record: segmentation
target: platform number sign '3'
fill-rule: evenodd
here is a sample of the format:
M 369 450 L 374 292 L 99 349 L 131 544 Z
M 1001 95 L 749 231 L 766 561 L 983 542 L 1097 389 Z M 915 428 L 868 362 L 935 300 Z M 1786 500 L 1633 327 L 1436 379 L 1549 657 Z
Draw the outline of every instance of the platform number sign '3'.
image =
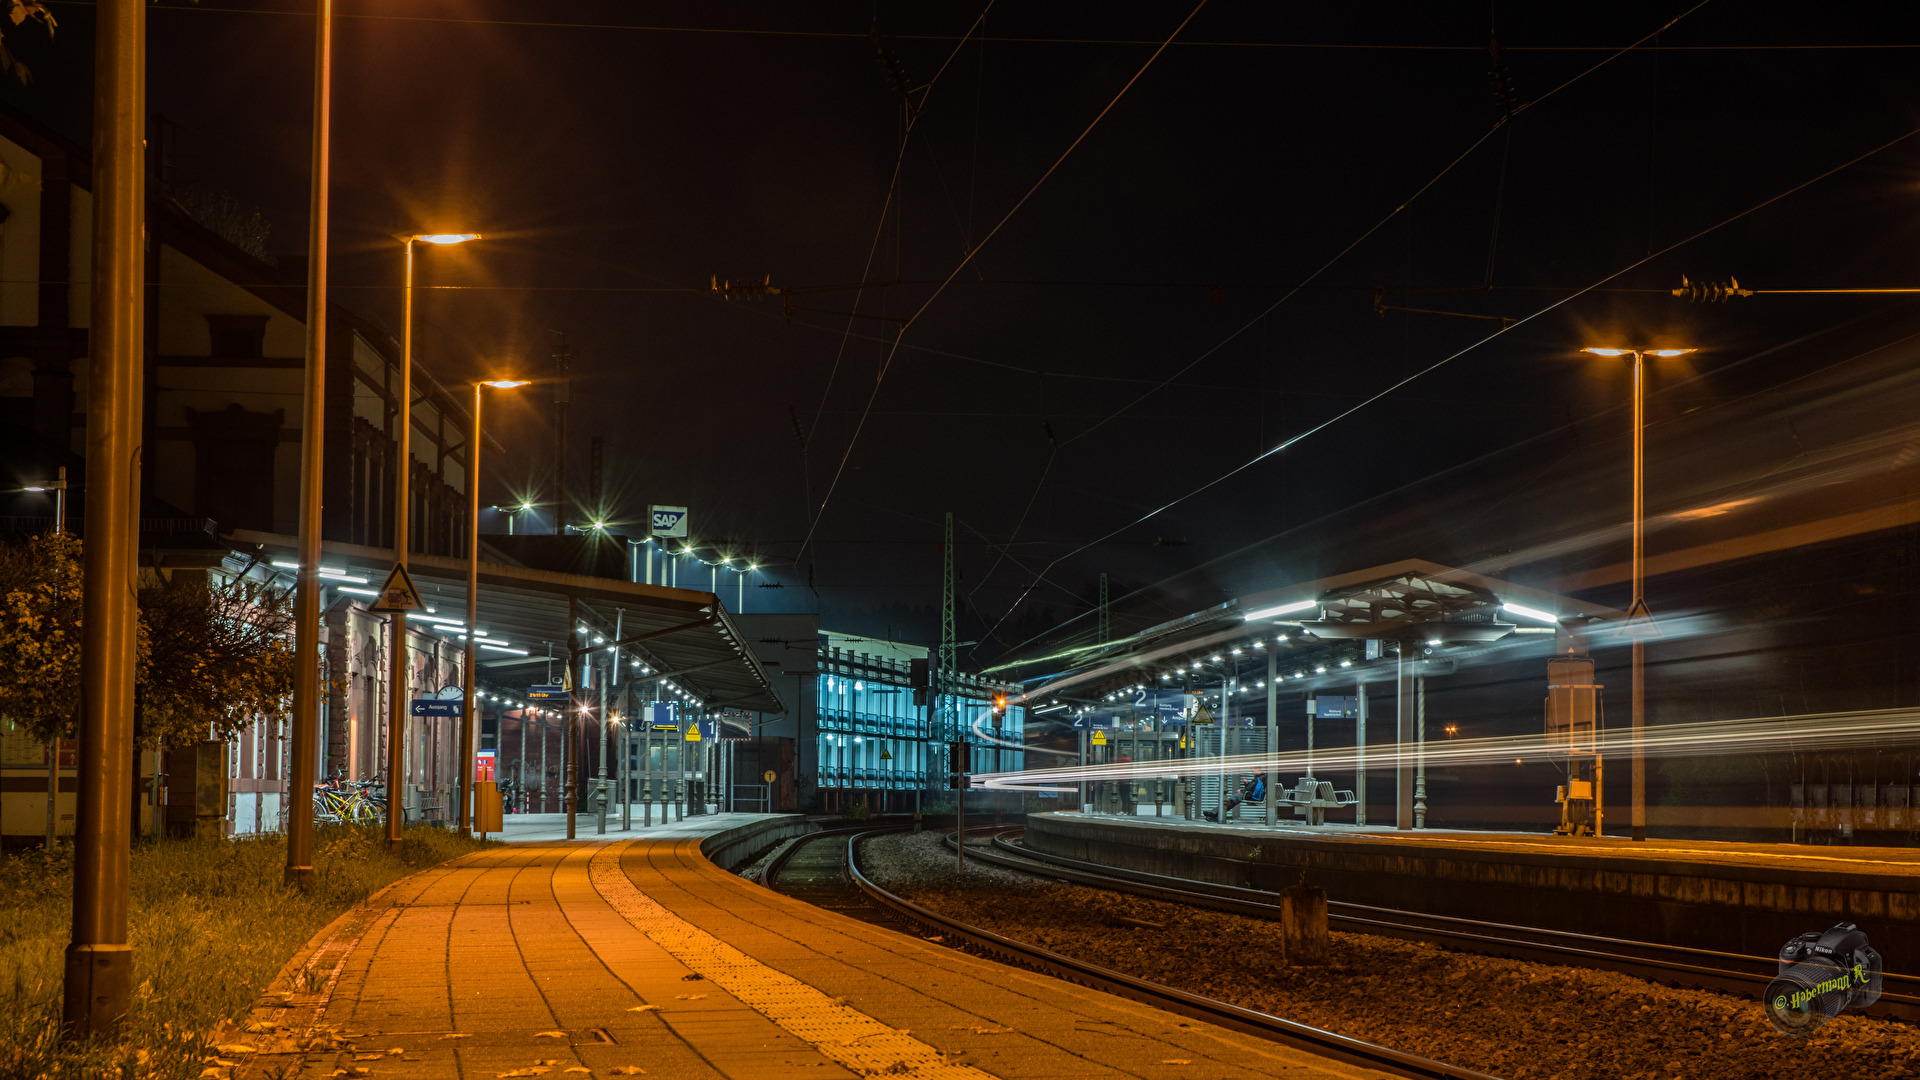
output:
M 677 538 L 685 538 L 688 534 L 688 509 L 684 507 L 653 505 L 651 509 L 651 534 L 655 536 Z

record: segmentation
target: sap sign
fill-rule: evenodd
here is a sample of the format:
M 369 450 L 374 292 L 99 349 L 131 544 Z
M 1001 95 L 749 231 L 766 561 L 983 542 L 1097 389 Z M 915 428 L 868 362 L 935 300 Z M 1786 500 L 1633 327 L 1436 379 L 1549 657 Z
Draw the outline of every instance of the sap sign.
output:
M 675 538 L 685 538 L 688 534 L 688 511 L 686 507 L 680 507 L 653 505 L 651 509 L 651 534 L 655 536 Z

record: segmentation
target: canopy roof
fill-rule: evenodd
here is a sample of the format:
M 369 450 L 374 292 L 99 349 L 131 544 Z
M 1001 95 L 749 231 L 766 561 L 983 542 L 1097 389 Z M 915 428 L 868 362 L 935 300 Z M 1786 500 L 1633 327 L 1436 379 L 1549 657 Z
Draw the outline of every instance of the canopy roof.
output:
M 1627 614 L 1602 605 L 1415 558 L 1339 575 L 1263 590 L 1156 625 L 1112 643 L 1082 647 L 1044 659 L 1065 663 L 1067 669 L 1033 680 L 1023 697 L 1031 703 L 1059 695 L 1094 700 L 1118 687 L 1149 681 L 1159 669 L 1219 650 L 1240 654 L 1235 647 L 1272 635 L 1275 624 L 1303 632 L 1272 645 L 1308 662 L 1338 641 L 1392 640 L 1451 649 L 1472 649 L 1521 633 L 1550 633 L 1556 626 L 1625 620 Z
M 785 709 L 776 687 L 714 593 L 636 583 L 480 561 L 477 625 L 489 634 L 508 639 L 511 649 L 481 647 L 478 666 L 510 679 L 525 671 L 527 682 L 546 678 L 541 665 L 551 656 L 564 661 L 569 648 L 570 612 L 586 630 L 578 644 L 610 648 L 619 640 L 624 655 L 635 657 L 653 670 L 646 678 L 669 678 L 708 708 L 778 713 Z M 408 571 L 438 620 L 465 619 L 467 560 L 416 553 L 408 557 Z M 323 567 L 365 576 L 376 589 L 393 566 L 392 550 L 329 541 L 323 544 Z M 283 535 L 236 529 L 225 538 L 244 554 L 291 564 L 296 556 L 296 539 Z

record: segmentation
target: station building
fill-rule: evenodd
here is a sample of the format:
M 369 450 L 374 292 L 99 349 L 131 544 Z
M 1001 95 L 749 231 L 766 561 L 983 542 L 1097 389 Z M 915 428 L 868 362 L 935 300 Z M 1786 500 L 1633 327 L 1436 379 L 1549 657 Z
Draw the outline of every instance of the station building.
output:
M 976 773 L 1019 771 L 1025 767 L 1026 708 L 1014 701 L 1018 686 L 959 671 L 948 680 L 954 708 L 944 720 L 935 694 L 919 695 L 913 685 L 914 662 L 936 659 L 928 646 L 820 628 L 817 614 L 747 614 L 734 618 L 788 705 L 784 714 L 759 718 L 757 745 L 739 752 L 756 755 L 776 777 L 791 776 L 793 788 L 775 792 L 774 810 L 844 810 L 863 804 L 876 813 L 904 811 L 952 798 L 948 783 L 948 743 L 963 740 L 970 744 L 971 770 Z M 754 770 L 743 763 L 737 774 L 747 778 Z M 1001 697 L 1008 703 L 998 718 L 995 707 Z
M 924 694 L 926 704 L 917 704 L 912 679 L 913 660 L 930 660 L 930 648 L 824 630 L 820 635 L 817 693 L 818 726 L 813 738 L 820 786 L 830 802 L 858 801 L 861 793 L 880 793 L 880 803 L 892 806 L 900 802 L 890 794 L 947 789 L 947 742 L 964 740 L 970 744 L 971 772 L 1017 772 L 1024 767 L 1024 707 L 1009 701 L 1019 687 L 956 671 L 944 684 L 953 702 L 951 709 L 942 708 L 934 694 Z
M 508 712 L 537 728 L 549 772 L 557 777 L 562 713 L 518 699 L 584 636 L 644 638 L 621 651 L 629 662 L 662 674 L 698 709 L 782 711 L 784 704 L 733 629 L 715 592 L 607 580 L 589 568 L 539 569 L 539 553 L 483 544 L 479 625 L 464 625 L 470 420 L 463 393 L 432 378 L 440 359 L 415 350 L 411 402 L 399 401 L 400 345 L 379 323 L 330 304 L 327 317 L 320 710 L 317 773 L 354 781 L 385 778 L 390 701 L 440 697 L 464 681 L 464 634 L 484 632 L 475 672 L 486 729 L 497 733 Z M 143 584 L 186 577 L 215 589 L 242 577 L 278 590 L 293 587 L 304 412 L 306 273 L 300 258 L 272 258 L 258 237 L 150 175 L 146 213 L 148 243 L 140 548 Z M 92 171 L 87 149 L 0 104 L 0 535 L 14 540 L 54 528 L 54 504 L 46 494 L 19 490 L 67 475 L 64 527 L 84 538 Z M 235 716 L 233 728 L 200 744 L 139 753 L 141 828 L 239 835 L 279 830 L 288 797 L 306 798 L 291 772 L 287 716 Z M 0 716 L 0 838 L 22 844 L 72 833 L 78 783 L 73 739 L 45 745 Z M 403 726 L 403 772 L 395 796 L 412 820 L 449 820 L 457 803 L 459 724 L 442 717 L 415 714 Z M 392 561 L 397 435 L 411 426 L 409 566 L 430 610 L 408 622 L 404 686 L 389 686 L 387 621 L 367 608 Z M 549 810 L 559 784 L 543 777 L 537 784 Z

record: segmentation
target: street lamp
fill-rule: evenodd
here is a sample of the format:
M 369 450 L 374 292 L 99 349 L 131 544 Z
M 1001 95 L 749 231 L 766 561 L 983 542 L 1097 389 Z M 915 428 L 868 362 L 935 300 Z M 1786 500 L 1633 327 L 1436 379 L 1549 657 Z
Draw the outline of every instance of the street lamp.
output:
M 1633 767 L 1632 783 L 1631 836 L 1634 841 L 1646 840 L 1644 729 L 1644 641 L 1635 624 L 1638 620 L 1652 621 L 1644 599 L 1644 358 L 1648 356 L 1666 358 L 1677 357 L 1697 351 L 1691 348 L 1635 349 L 1591 346 L 1581 351 L 1602 357 L 1632 357 L 1632 527 L 1631 586 L 1632 598 L 1626 629 L 1633 639 L 1631 646 L 1631 736 Z
M 405 251 L 403 287 L 402 347 L 400 379 L 396 401 L 397 421 L 393 508 L 395 563 L 399 569 L 405 566 L 410 535 L 410 495 L 411 363 L 413 320 L 414 246 L 417 241 L 444 246 L 480 239 L 478 234 L 398 234 Z M 402 787 L 409 673 L 405 612 L 394 612 L 389 615 L 391 629 L 388 674 L 389 720 L 387 785 L 388 805 L 387 838 L 390 851 L 401 851 L 404 802 Z
M 515 535 L 517 519 L 520 515 L 531 512 L 537 509 L 537 504 L 530 501 L 523 500 L 513 505 L 492 505 L 491 509 L 498 513 L 506 515 L 508 519 L 508 535 Z M 515 385 L 524 385 L 517 382 Z
M 55 503 L 54 534 L 64 533 L 66 494 L 68 487 L 66 466 L 59 466 L 56 480 L 30 484 L 20 489 L 25 492 L 40 493 L 53 492 Z
M 463 679 L 463 704 L 460 757 L 463 771 L 456 788 L 461 796 L 456 825 L 464 835 L 471 835 L 471 811 L 477 813 L 473 797 L 474 756 L 476 736 L 474 708 L 476 651 L 479 524 L 479 483 L 482 448 L 482 388 L 511 389 L 528 385 L 528 380 L 498 379 L 477 381 L 473 385 L 472 426 L 468 443 L 469 547 Z

